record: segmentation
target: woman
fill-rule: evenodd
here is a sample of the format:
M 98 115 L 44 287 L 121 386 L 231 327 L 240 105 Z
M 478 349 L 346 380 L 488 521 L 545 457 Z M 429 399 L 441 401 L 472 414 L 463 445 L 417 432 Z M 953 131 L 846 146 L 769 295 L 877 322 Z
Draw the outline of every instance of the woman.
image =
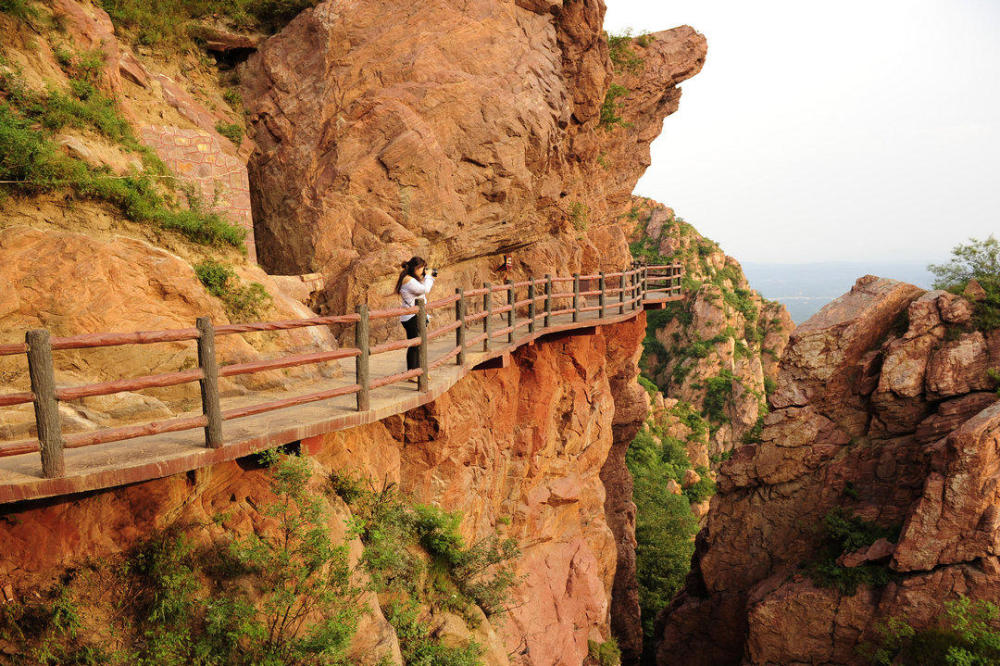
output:
M 426 261 L 420 257 L 414 256 L 408 261 L 402 263 L 402 270 L 397 281 L 396 292 L 401 296 L 402 307 L 413 307 L 417 298 L 426 298 L 432 288 L 437 271 L 428 271 Z M 415 314 L 409 314 L 399 317 L 406 333 L 407 339 L 418 338 L 418 321 Z M 419 368 L 419 348 L 410 346 L 407 350 L 407 370 Z

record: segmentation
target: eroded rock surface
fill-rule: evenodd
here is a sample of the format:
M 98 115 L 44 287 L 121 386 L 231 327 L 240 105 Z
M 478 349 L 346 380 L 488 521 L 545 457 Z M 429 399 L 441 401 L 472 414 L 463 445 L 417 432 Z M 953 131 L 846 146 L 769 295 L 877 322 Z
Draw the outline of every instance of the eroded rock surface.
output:
M 509 367 L 473 372 L 433 404 L 376 424 L 327 435 L 310 444 L 319 483 L 330 471 L 363 473 L 377 486 L 393 482 L 416 500 L 463 512 L 462 532 L 469 543 L 494 531 L 516 538 L 522 551 L 516 570 L 525 578 L 514 590 L 509 614 L 482 620 L 484 626 L 475 630 L 453 615 L 429 619 L 446 634 L 483 641 L 491 663 L 578 665 L 586 659 L 589 640 L 604 641 L 610 637 L 609 612 L 617 559 L 616 541 L 628 536 L 627 498 L 618 487 L 607 493 L 617 498 L 607 503 L 603 479 L 619 480 L 622 471 L 621 439 L 645 415 L 646 401 L 619 392 L 637 373 L 635 358 L 645 323 L 640 319 L 587 334 L 561 336 L 518 351 Z M 224 525 L 239 534 L 249 533 L 263 517 L 256 509 L 266 501 L 266 475 L 244 460 L 91 495 L 22 505 L 0 522 L 0 581 L 11 585 L 18 597 L 52 584 L 77 563 L 125 551 L 157 530 L 194 524 L 200 539 L 220 530 L 211 518 L 225 514 Z M 364 631 L 358 631 L 355 653 L 363 663 L 375 663 L 382 654 L 399 664 L 398 647 L 373 598 L 368 597 Z M 350 510 L 338 498 L 316 491 L 327 499 L 335 534 L 343 535 Z M 360 555 L 360 543 L 351 542 L 352 557 Z
M 741 447 L 719 470 L 719 490 L 701 534 L 686 587 L 660 619 L 659 664 L 865 663 L 856 648 L 862 641 L 876 639 L 872 628 L 887 617 L 903 617 L 919 628 L 932 620 L 945 601 L 961 596 L 997 601 L 1000 578 L 997 564 L 1000 523 L 996 509 L 1000 427 L 1000 403 L 985 370 L 998 362 L 984 342 L 994 333 L 968 330 L 950 333 L 947 326 L 969 326 L 969 303 L 944 292 L 925 292 L 904 283 L 867 276 L 794 332 L 781 362 L 777 385 L 760 443 Z M 886 528 L 902 526 L 898 543 L 884 539 L 838 558 L 839 566 L 884 566 L 893 576 L 882 588 L 862 584 L 855 595 L 819 586 L 800 567 L 813 561 L 823 544 L 823 519 L 834 509 Z
M 374 305 L 393 301 L 392 288 L 400 262 L 417 253 L 444 269 L 439 282 L 443 289 L 527 275 L 568 274 L 581 270 L 618 270 L 631 261 L 624 235 L 613 219 L 625 206 L 634 183 L 649 163 L 648 148 L 664 117 L 678 107 L 678 83 L 698 72 L 705 57 L 705 39 L 688 27 L 657 33 L 642 54 L 644 65 L 638 73 L 614 76 L 601 28 L 605 6 L 599 0 L 539 2 L 482 0 L 461 4 L 436 1 L 419 5 L 395 0 L 376 4 L 324 2 L 302 14 L 283 31 L 265 42 L 240 71 L 254 137 L 259 147 L 250 164 L 261 263 L 274 273 L 321 271 L 327 279 L 326 307 L 339 313 L 346 304 L 366 301 Z M 600 108 L 612 79 L 624 82 L 632 92 L 622 102 L 621 116 L 630 126 L 600 127 Z M 497 273 L 503 252 L 514 254 L 513 275 Z

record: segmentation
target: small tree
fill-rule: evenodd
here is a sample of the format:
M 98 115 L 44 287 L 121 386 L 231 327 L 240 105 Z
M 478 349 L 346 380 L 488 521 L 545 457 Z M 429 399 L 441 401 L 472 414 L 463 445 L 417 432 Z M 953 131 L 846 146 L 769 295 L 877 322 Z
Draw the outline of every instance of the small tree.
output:
M 934 283 L 934 288 L 947 288 L 966 283 L 974 278 L 981 282 L 995 283 L 1000 281 L 1000 242 L 991 234 L 988 238 L 981 240 L 971 237 L 968 243 L 959 244 L 952 249 L 952 260 L 945 264 L 930 264 L 927 269 L 937 277 Z

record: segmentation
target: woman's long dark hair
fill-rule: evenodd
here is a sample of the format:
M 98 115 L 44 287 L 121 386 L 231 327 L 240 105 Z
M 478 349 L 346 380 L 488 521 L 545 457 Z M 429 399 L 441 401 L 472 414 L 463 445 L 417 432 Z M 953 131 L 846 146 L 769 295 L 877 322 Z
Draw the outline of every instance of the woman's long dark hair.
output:
M 413 256 L 411 259 L 401 264 L 402 270 L 398 278 L 395 290 L 396 294 L 400 292 L 404 280 L 407 275 L 419 280 L 417 272 L 421 267 L 426 266 L 426 261 L 422 258 L 418 256 Z

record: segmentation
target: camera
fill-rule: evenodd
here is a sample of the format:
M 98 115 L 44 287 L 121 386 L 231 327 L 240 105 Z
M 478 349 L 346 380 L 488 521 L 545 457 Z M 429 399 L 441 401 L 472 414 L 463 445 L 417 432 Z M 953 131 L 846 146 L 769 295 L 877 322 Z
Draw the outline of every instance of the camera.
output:
M 437 269 L 430 269 L 430 274 L 434 277 L 436 278 L 438 274 L 438 273 Z

